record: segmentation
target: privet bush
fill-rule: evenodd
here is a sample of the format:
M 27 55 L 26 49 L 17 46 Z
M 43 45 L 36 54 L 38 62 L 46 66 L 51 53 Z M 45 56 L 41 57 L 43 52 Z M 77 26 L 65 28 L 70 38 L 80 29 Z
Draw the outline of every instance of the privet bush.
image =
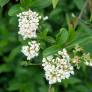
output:
M 92 0 L 74 0 L 68 1 L 70 0 L 0 0 L 0 55 L 0 62 L 1 60 L 0 69 L 0 92 L 91 92 L 92 90 L 92 76 L 91 72 L 92 62 L 92 29 L 91 31 L 92 25 Z

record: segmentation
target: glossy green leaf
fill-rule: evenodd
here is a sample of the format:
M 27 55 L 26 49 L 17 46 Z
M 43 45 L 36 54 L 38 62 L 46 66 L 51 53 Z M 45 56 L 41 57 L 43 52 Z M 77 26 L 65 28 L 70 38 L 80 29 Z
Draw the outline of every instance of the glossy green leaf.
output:
M 67 30 L 63 28 L 61 28 L 60 31 L 56 36 L 56 42 L 61 45 L 62 45 L 67 42 L 69 35 Z
M 35 8 L 42 9 L 47 7 L 51 4 L 50 0 L 34 0 L 32 7 Z
M 78 83 L 81 83 L 81 80 L 75 77 L 70 77 L 70 78 L 62 81 L 62 82 L 67 89 L 68 85 L 74 85 Z
M 47 42 L 51 43 L 55 43 L 56 42 L 54 38 L 50 36 L 47 36 L 46 39 Z
M 3 64 L 1 65 L 0 66 L 0 74 L 4 72 L 9 72 L 11 70 L 11 66 L 10 68 L 8 64 Z
M 42 9 L 48 7 L 51 3 L 51 1 L 49 0 L 21 0 L 21 4 L 22 6 L 27 8 L 28 10 L 29 8 L 30 7 L 36 9 Z
M 84 29 L 80 28 L 76 31 L 76 36 L 75 39 L 67 45 L 67 48 L 71 48 L 74 47 L 76 44 L 79 44 L 83 46 L 87 46 L 87 47 L 91 45 L 92 46 L 92 41 L 91 40 L 92 40 L 92 35 L 89 34 L 88 32 L 84 31 Z M 92 50 L 90 49 L 89 52 L 92 52 Z M 89 44 L 91 44 L 89 45 Z M 87 49 L 87 48 L 86 48 Z
M 66 14 L 66 19 L 68 27 L 69 35 L 69 39 L 68 40 L 69 42 L 73 40 L 74 40 L 74 39 L 76 35 L 76 33 L 74 29 L 73 24 L 71 24 L 71 20 L 68 14 Z
M 7 4 L 10 0 L 0 0 L 0 6 L 2 7 Z
M 76 33 L 72 25 L 70 25 L 69 30 L 69 40 L 67 41 L 71 41 L 70 42 L 74 40 L 76 35 Z
M 63 49 L 58 45 L 54 45 L 49 47 L 43 51 L 43 56 L 46 57 L 50 55 L 51 55 L 55 54 L 58 50 Z
M 54 7 L 55 9 L 57 5 L 59 1 L 59 0 L 52 0 L 53 9 Z
M 74 2 L 79 9 L 81 10 L 82 9 L 84 4 L 84 0 L 74 0 Z
M 20 5 L 21 4 L 18 4 L 13 6 L 9 9 L 8 14 L 10 16 L 16 16 L 16 15 L 24 10 Z

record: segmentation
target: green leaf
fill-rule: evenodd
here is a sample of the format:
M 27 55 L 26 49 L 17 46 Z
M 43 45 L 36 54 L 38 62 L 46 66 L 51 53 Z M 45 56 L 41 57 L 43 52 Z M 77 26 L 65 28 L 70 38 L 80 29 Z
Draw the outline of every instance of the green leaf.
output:
M 8 3 L 10 1 L 8 0 L 0 0 L 0 6 L 2 7 Z
M 89 35 L 92 35 L 92 28 L 88 25 L 84 24 L 86 23 L 80 22 L 80 25 L 83 30 Z
M 71 20 L 68 14 L 66 14 L 66 19 L 69 31 L 69 37 L 68 41 L 70 41 L 74 40 L 76 33 L 74 29 L 73 24 L 71 24 Z
M 9 72 L 11 69 L 11 67 L 7 64 L 4 64 L 0 65 L 0 73 L 5 72 Z
M 17 4 L 17 5 L 12 6 L 8 12 L 9 17 L 10 16 L 14 16 L 23 11 L 24 9 L 19 5 L 21 4 Z
M 13 91 L 18 90 L 21 86 L 21 84 L 15 81 L 13 82 L 11 82 L 8 88 L 8 91 Z
M 47 36 L 48 32 L 48 30 L 42 30 L 44 31 L 40 31 L 38 34 L 38 39 L 41 40 L 45 40 Z
M 84 0 L 74 0 L 74 2 L 79 9 L 81 10 L 84 4 Z
M 70 42 L 73 41 L 76 35 L 76 33 L 72 25 L 70 25 L 69 30 L 69 40 Z
M 59 0 L 52 0 L 53 9 L 54 7 L 55 9 L 57 5 L 59 1 Z
M 21 4 L 24 8 L 25 7 L 29 9 L 29 7 L 33 8 L 34 9 L 38 9 L 36 10 L 41 9 L 48 7 L 51 3 L 51 1 L 49 0 L 21 0 Z
M 30 9 L 28 8 L 33 6 L 32 5 L 35 0 L 20 0 L 21 6 L 22 6 L 27 9 Z
M 87 86 L 83 85 L 77 85 L 73 88 L 77 91 L 75 92 L 90 92 L 91 91 Z
M 92 13 L 91 11 L 90 18 L 90 22 L 92 22 Z
M 50 47 L 49 47 L 43 51 L 43 56 L 46 57 L 55 53 L 59 50 L 61 49 L 60 45 L 54 45 Z
M 51 43 L 55 43 L 56 42 L 54 38 L 50 36 L 47 36 L 46 39 L 47 42 Z
M 33 5 L 32 7 L 35 8 L 39 8 L 40 9 L 48 7 L 51 3 L 50 0 L 34 0 Z
M 75 39 L 68 44 L 67 43 L 67 48 L 71 48 L 75 46 L 75 44 L 78 44 L 84 46 L 84 45 L 89 46 L 89 44 L 92 45 L 92 40 L 91 42 L 92 38 L 92 35 L 89 35 L 89 33 L 85 31 L 81 28 L 80 28 L 76 31 L 76 35 Z M 90 51 L 92 51 L 91 49 Z
M 67 30 L 63 28 L 61 28 L 60 31 L 56 36 L 56 42 L 61 45 L 62 45 L 67 42 L 69 35 Z
M 77 44 L 85 45 L 89 43 L 90 40 L 92 40 L 92 36 L 86 36 L 88 37 L 84 37 L 81 39 L 77 39 L 71 43 L 71 44 L 67 46 L 67 48 L 71 48 Z
M 68 85 L 74 85 L 78 83 L 81 83 L 81 80 L 75 77 L 70 77 L 70 78 L 62 81 L 62 82 L 67 89 Z
M 18 47 L 14 48 L 11 52 L 8 57 L 5 57 L 6 62 L 11 62 L 15 59 L 18 54 L 20 54 L 20 49 L 21 49 L 19 45 Z

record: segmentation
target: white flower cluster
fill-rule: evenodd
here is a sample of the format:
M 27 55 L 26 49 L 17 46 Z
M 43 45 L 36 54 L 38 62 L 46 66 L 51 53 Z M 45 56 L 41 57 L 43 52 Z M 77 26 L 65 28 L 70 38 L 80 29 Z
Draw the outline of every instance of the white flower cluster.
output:
M 63 79 L 69 78 L 71 74 L 74 74 L 73 66 L 70 64 L 70 59 L 68 54 L 67 53 L 66 49 L 63 49 L 63 51 L 58 51 L 58 53 L 55 57 L 54 55 L 52 56 L 48 56 L 47 58 L 43 58 L 42 62 L 43 62 L 42 66 L 44 67 L 46 79 L 49 81 L 49 84 L 53 84 L 57 82 L 61 82 L 62 78 Z
M 30 10 L 26 11 L 18 14 L 17 16 L 19 17 L 19 18 L 18 22 L 19 20 L 19 32 L 18 32 L 21 36 L 22 34 L 23 39 L 29 38 L 33 38 L 37 37 L 36 32 L 37 28 L 38 30 L 39 20 L 41 19 L 41 15 L 40 17 L 37 12 L 34 12 Z
M 35 41 L 31 41 L 33 42 L 29 42 L 27 46 L 23 46 L 22 48 L 22 52 L 26 57 L 27 55 L 27 60 L 30 60 L 36 56 L 38 56 L 38 54 L 40 47 L 39 46 L 40 44 Z
M 39 24 L 39 22 L 41 18 L 41 16 L 38 16 L 40 15 L 36 12 L 34 12 L 29 9 L 29 10 L 18 14 L 17 17 L 19 17 L 18 22 L 19 20 L 19 30 L 18 34 L 20 34 L 23 38 L 24 40 L 28 38 L 30 39 L 38 37 L 37 36 L 36 31 L 37 31 Z M 40 47 L 39 48 L 40 44 L 33 40 L 32 41 L 27 43 L 29 44 L 25 46 L 22 46 L 22 50 L 21 50 L 23 54 L 27 57 L 27 60 L 30 60 L 36 56 L 38 56 L 38 54 Z

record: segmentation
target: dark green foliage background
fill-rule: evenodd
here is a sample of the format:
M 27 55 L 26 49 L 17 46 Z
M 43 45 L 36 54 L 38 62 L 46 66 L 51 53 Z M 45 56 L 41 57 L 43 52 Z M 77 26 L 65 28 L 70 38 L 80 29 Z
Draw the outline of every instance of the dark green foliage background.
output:
M 16 14 L 25 10 L 27 10 L 30 8 L 35 11 L 38 11 L 42 16 L 47 15 L 49 18 L 50 19 L 40 25 L 42 25 L 42 27 L 40 29 L 41 33 L 40 34 L 42 38 L 38 38 L 43 40 L 43 45 L 42 48 L 45 47 L 45 48 L 50 46 L 54 43 L 56 34 L 61 27 L 64 27 L 68 29 L 68 27 L 66 19 L 66 16 L 67 14 L 71 21 L 75 20 L 71 16 L 73 12 L 76 16 L 78 16 L 84 4 L 85 0 L 57 0 L 53 2 L 53 7 L 51 0 L 20 0 L 22 1 L 16 0 L 0 0 L 0 46 L 0 92 L 47 92 L 48 88 L 48 83 L 45 79 L 44 76 L 44 72 L 41 66 L 21 66 L 21 62 L 25 61 L 26 59 L 22 54 L 20 50 L 21 50 L 21 47 L 22 43 L 21 43 L 17 33 L 18 31 L 18 20 L 16 16 Z M 92 68 L 90 67 L 85 68 L 80 68 L 80 70 L 75 71 L 75 75 L 70 78 L 70 79 L 62 81 L 61 83 L 53 85 L 53 87 L 52 92 L 92 92 Z M 82 47 L 86 49 L 86 51 L 92 53 L 92 24 L 90 21 L 90 15 L 91 15 L 90 11 L 87 6 L 87 8 L 83 15 L 83 19 L 80 21 L 78 27 L 75 29 L 79 32 L 76 32 L 77 34 L 76 40 L 71 43 L 68 48 L 71 48 L 75 42 L 80 43 Z M 34 62 L 41 62 L 41 56 L 42 58 L 41 54 L 38 58 L 34 59 Z M 45 34 L 44 31 L 47 31 L 45 30 L 49 31 L 49 38 L 47 35 L 45 38 Z M 48 45 L 46 47 L 45 44 L 44 42 L 48 43 Z M 57 4 L 57 7 L 53 9 L 56 5 L 56 2 Z M 58 1 L 60 2 L 58 3 L 57 3 Z M 43 35 L 44 33 L 44 37 Z

